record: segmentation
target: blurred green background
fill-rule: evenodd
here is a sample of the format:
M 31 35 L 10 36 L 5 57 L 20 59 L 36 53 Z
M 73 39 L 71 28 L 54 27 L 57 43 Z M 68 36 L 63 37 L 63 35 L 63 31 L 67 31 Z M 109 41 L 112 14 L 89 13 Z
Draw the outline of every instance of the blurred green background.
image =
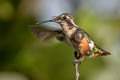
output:
M 95 0 L 77 0 L 80 1 L 74 0 L 61 0 L 62 2 L 63 3 L 59 3 L 60 0 L 53 0 L 53 2 L 48 2 L 51 0 L 0 0 L 0 80 L 74 80 L 74 68 L 73 63 L 74 53 L 73 55 L 74 49 L 63 43 L 59 42 L 55 39 L 48 41 L 45 42 L 38 39 L 31 33 L 29 28 L 28 25 L 33 24 L 34 24 L 40 20 L 42 21 L 46 17 L 53 15 L 56 16 L 66 11 L 67 7 L 68 9 L 70 8 L 69 12 L 74 15 L 76 24 L 80 26 L 89 33 L 97 44 L 108 51 L 113 55 L 110 56 L 93 58 L 93 59 L 86 58 L 83 62 L 79 67 L 80 75 L 80 80 L 120 80 L 120 59 L 119 61 L 120 53 L 119 55 L 120 49 L 120 9 L 119 0 L 99 0 L 101 1 Z M 58 5 L 62 7 L 57 7 L 56 4 L 60 4 L 64 3 L 63 5 Z M 69 7 L 65 6 L 69 4 Z M 47 9 L 50 5 L 50 10 L 49 8 Z

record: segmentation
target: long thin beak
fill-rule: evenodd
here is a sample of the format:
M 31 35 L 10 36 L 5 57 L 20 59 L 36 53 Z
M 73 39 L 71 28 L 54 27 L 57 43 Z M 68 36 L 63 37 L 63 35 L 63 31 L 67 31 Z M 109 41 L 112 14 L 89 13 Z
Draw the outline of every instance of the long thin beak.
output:
M 53 20 L 48 20 L 44 21 L 36 23 L 36 24 L 40 24 L 49 22 L 53 22 Z

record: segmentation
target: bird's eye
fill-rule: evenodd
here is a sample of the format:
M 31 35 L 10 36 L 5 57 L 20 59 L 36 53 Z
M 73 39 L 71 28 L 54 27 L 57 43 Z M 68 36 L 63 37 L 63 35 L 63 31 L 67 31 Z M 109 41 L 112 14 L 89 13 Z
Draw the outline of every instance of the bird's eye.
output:
M 66 17 L 65 15 L 63 18 L 64 20 L 68 18 Z

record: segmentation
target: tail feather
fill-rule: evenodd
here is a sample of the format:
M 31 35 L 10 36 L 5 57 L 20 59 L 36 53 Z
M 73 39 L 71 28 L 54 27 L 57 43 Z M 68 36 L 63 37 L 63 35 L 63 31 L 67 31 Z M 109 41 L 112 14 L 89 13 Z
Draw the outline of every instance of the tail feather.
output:
M 95 53 L 94 52 L 95 56 L 103 56 L 110 55 L 112 54 L 104 50 L 103 49 L 96 46 Z
M 97 52 L 96 51 L 95 56 L 101 56 L 112 55 L 108 52 Z

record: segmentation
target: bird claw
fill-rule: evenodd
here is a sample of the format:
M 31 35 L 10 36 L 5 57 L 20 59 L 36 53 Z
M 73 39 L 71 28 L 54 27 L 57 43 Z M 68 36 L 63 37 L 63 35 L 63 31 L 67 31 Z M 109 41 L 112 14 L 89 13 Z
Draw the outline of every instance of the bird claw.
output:
M 74 53 L 74 63 L 73 61 L 75 67 L 75 64 L 81 64 L 82 58 L 80 54 L 78 55 L 76 51 Z
M 77 64 L 81 64 L 81 59 L 79 59 L 75 58 L 73 63 L 74 65 Z

